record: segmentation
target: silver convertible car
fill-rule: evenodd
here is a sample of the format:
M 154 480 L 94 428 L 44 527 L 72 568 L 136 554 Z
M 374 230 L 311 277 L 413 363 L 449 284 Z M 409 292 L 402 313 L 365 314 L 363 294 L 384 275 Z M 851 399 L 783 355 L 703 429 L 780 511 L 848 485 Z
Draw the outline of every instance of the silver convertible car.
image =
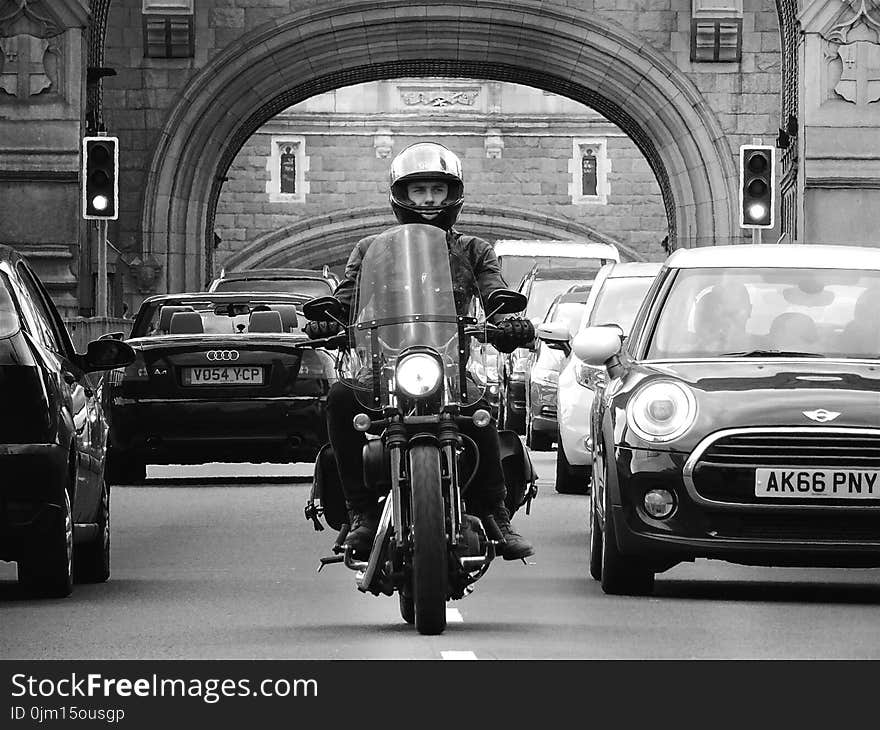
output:
M 677 251 L 669 257 L 648 293 L 626 340 L 615 326 L 586 328 L 573 341 L 573 352 L 586 362 L 607 367 L 608 385 L 593 409 L 593 493 L 591 501 L 590 571 L 606 593 L 643 594 L 652 592 L 655 575 L 681 562 L 710 557 L 747 565 L 880 567 L 880 249 L 839 246 L 771 245 L 715 247 Z

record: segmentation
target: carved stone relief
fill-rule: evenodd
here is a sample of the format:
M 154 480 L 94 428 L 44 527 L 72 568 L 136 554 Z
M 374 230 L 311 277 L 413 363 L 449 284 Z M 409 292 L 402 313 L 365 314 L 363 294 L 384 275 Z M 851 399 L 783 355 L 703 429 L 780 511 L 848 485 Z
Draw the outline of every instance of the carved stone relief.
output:
M 848 102 L 862 107 L 880 101 L 880 20 L 873 18 L 866 7 L 865 0 L 861 0 L 859 8 L 850 19 L 835 25 L 822 36 L 826 42 L 825 56 L 829 69 L 829 91 Z
M 422 89 L 400 88 L 400 98 L 404 105 L 408 106 L 447 107 L 459 106 L 466 107 L 473 107 L 479 95 L 479 89 Z
M 61 37 L 64 29 L 50 14 L 41 0 L 17 0 L 11 3 L 0 3 L 0 99 L 11 97 L 23 100 L 48 92 L 54 92 L 59 88 L 58 80 L 62 58 Z

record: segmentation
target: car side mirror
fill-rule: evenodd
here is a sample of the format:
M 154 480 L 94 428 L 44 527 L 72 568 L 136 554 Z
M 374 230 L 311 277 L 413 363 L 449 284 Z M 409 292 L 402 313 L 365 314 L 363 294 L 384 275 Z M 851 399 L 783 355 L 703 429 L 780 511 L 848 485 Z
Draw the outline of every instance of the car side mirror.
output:
M 586 327 L 575 336 L 572 342 L 572 351 L 576 357 L 590 365 L 603 366 L 610 360 L 618 355 L 621 351 L 623 334 L 621 328 L 615 325 L 603 326 Z
M 113 332 L 104 334 L 99 337 L 100 340 L 110 339 L 117 340 L 124 340 L 125 333 L 121 331 L 118 332 Z
M 496 314 L 512 314 L 524 311 L 527 305 L 528 301 L 527 297 L 519 292 L 508 289 L 497 289 L 490 294 L 487 298 L 486 305 L 487 316 L 492 316 Z
M 558 322 L 545 322 L 540 324 L 536 328 L 536 336 L 550 348 L 560 350 L 567 356 L 571 353 L 570 336 L 570 332 L 567 326 Z
M 343 315 L 343 309 L 342 305 L 336 297 L 329 295 L 324 295 L 309 300 L 303 304 L 302 310 L 305 318 L 312 321 L 340 321 Z
M 136 356 L 135 350 L 127 343 L 114 339 L 99 339 L 88 343 L 86 354 L 80 356 L 80 364 L 84 372 L 90 372 L 113 369 L 126 366 L 135 360 Z

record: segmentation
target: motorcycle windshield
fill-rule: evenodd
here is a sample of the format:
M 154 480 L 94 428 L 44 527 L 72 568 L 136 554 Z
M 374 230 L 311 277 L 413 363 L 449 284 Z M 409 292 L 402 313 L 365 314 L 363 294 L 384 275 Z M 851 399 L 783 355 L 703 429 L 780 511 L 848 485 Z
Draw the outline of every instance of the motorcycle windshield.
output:
M 358 388 L 358 400 L 367 407 L 378 408 L 393 404 L 395 394 L 412 395 L 402 387 L 412 383 L 413 368 L 408 368 L 411 377 L 398 379 L 397 366 L 402 354 L 413 348 L 428 349 L 438 356 L 442 365 L 439 379 L 434 377 L 431 367 L 414 369 L 418 386 L 430 386 L 432 378 L 439 381 L 431 393 L 440 392 L 444 403 L 466 403 L 468 387 L 462 388 L 462 357 L 467 358 L 470 349 L 461 350 L 459 343 L 459 319 L 456 309 L 445 234 L 440 228 L 423 224 L 409 224 L 395 227 L 377 235 L 365 253 L 359 274 L 352 331 L 353 374 Z M 480 395 L 472 388 L 471 399 L 476 400 Z

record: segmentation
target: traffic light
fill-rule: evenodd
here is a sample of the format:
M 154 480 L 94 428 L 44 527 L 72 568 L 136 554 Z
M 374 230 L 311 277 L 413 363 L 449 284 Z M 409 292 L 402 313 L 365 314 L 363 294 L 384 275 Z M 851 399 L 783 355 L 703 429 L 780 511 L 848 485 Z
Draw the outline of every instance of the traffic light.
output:
M 740 150 L 740 224 L 742 228 L 754 229 L 773 228 L 775 224 L 775 148 L 768 145 L 741 145 Z
M 109 219 L 116 220 L 118 216 L 118 138 L 114 137 L 101 136 L 99 137 L 84 137 L 83 142 L 83 166 L 82 173 L 83 207 L 83 219 Z

